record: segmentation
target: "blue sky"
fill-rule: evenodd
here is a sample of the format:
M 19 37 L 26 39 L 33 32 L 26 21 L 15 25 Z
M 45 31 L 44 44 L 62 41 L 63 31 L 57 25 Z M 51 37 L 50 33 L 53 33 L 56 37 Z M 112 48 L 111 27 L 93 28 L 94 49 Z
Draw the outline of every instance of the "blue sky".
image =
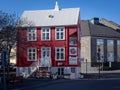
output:
M 58 0 L 59 6 L 61 8 L 72 8 L 79 7 L 81 11 L 80 14 L 82 16 L 80 16 L 82 20 L 91 19 L 93 17 L 105 18 L 109 20 L 113 21 L 119 24 L 120 24 L 120 0 Z M 19 17 L 21 15 L 23 11 L 28 10 L 38 10 L 53 9 L 55 5 L 56 0 L 0 0 L 0 10 L 2 10 L 6 12 L 13 13 L 14 13 L 14 12 L 18 14 Z

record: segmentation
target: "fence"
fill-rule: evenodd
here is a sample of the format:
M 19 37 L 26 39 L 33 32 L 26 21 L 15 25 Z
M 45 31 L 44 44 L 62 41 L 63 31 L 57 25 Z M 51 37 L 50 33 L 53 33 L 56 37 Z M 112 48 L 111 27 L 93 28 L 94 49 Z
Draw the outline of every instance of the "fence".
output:
M 120 62 L 81 62 L 81 74 L 84 74 L 84 77 L 87 78 L 120 78 Z

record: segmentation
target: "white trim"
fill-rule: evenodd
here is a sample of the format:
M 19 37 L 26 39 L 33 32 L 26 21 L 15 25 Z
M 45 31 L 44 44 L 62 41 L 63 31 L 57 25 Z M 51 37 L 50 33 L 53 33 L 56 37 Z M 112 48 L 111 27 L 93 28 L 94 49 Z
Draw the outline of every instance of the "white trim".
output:
M 27 41 L 33 41 L 37 41 L 37 28 L 27 28 Z M 31 40 L 29 38 L 29 34 L 31 34 Z M 33 39 L 33 34 L 35 34 L 35 39 Z M 34 31 L 33 33 L 32 31 L 33 29 Z M 29 31 L 30 29 L 31 31 Z
M 27 48 L 27 61 L 37 61 L 37 48 L 31 47 L 29 48 Z M 35 53 L 35 59 L 33 59 L 33 55 L 31 56 L 32 58 L 32 60 L 29 59 L 29 49 L 35 49 L 35 52 L 32 51 L 32 54 Z
M 49 31 L 51 31 L 49 27 L 42 27 L 41 30 L 41 40 L 44 41 L 50 41 L 51 39 L 51 32 Z M 46 36 L 44 40 L 43 38 L 43 29 L 47 30 L 48 28 L 49 30 L 48 34 L 49 32 L 49 39 L 46 39 Z M 45 30 L 45 36 L 47 34 Z
M 65 27 L 55 27 L 55 40 L 65 40 Z M 63 39 L 59 38 L 61 39 L 57 39 L 57 29 L 61 30 L 62 28 L 63 30 L 64 31 L 59 31 L 59 33 L 63 32 Z M 60 36 L 59 35 L 59 37 L 60 37 Z
M 55 60 L 58 61 L 64 61 L 65 59 L 65 47 L 55 47 Z M 57 49 L 63 49 L 63 55 L 64 55 L 63 59 L 57 59 Z M 60 50 L 59 52 L 61 52 Z

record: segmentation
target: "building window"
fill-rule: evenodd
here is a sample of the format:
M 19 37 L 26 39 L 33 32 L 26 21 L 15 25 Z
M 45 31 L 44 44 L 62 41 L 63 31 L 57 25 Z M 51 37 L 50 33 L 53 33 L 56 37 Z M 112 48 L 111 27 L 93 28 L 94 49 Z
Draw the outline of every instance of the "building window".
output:
M 55 48 L 55 52 L 56 56 L 55 54 L 56 60 L 65 60 L 65 48 L 63 47 L 57 47 Z
M 49 47 L 42 47 L 41 50 L 41 56 L 42 58 L 47 57 L 51 57 L 51 48 Z
M 56 40 L 64 40 L 65 38 L 65 28 L 63 27 L 56 27 L 55 31 L 56 29 Z
M 97 43 L 96 41 L 97 47 L 96 46 L 97 50 L 96 53 L 97 51 L 97 57 L 96 55 L 98 61 L 99 60 L 104 61 L 104 40 L 102 39 L 97 39 Z
M 75 67 L 71 67 L 71 73 L 75 73 Z
M 28 54 L 28 61 L 36 61 L 37 57 L 37 49 L 35 48 L 28 48 L 27 52 Z
M 75 37 L 70 37 L 69 40 L 69 45 L 77 45 L 77 38 Z
M 36 36 L 37 36 L 36 30 L 37 32 L 36 28 L 28 28 L 27 30 L 28 34 L 28 38 L 27 36 L 28 41 L 36 41 L 37 40 Z
M 42 34 L 41 32 L 42 35 L 41 36 L 42 40 L 50 40 L 50 28 L 42 28 Z
M 107 61 L 110 62 L 114 62 L 114 41 L 112 40 L 107 40 Z
M 117 62 L 120 62 L 120 40 L 117 40 Z

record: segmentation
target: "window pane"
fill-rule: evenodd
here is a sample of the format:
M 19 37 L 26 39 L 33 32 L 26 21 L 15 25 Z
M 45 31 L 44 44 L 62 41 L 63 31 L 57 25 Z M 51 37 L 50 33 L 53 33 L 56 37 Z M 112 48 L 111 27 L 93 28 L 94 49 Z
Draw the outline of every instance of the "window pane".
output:
M 61 52 L 65 51 L 63 50 L 65 49 L 61 48 Z
M 100 61 L 104 61 L 104 40 L 102 39 L 97 39 L 96 45 L 97 43 L 96 50 L 97 53 L 96 54 L 97 61 L 102 60 Z
M 59 53 L 57 53 L 57 59 L 59 59 Z
M 61 59 L 64 59 L 64 55 L 65 54 L 61 53 Z
M 117 62 L 120 62 L 120 40 L 117 40 Z
M 114 62 L 114 41 L 112 40 L 107 40 L 107 61 L 110 62 L 108 61 L 113 62 Z

